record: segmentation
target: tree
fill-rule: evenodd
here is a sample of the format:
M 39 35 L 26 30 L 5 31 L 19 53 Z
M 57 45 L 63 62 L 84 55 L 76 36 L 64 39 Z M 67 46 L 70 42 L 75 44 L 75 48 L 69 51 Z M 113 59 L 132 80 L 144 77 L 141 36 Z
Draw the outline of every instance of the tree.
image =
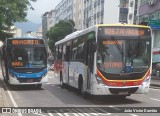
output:
M 73 20 L 67 20 L 69 21 L 61 20 L 56 24 L 54 25 L 56 26 L 51 27 L 49 31 L 48 31 L 46 35 L 49 40 L 48 44 L 50 49 L 51 49 L 52 53 L 54 53 L 54 48 L 55 42 L 56 42 L 64 38 L 65 38 L 65 36 L 73 32 L 73 31 L 75 24 Z
M 6 37 L 8 37 L 12 36 L 9 32 L 11 31 L 10 28 L 15 22 L 19 22 L 26 21 L 27 12 L 29 8 L 33 10 L 34 10 L 34 9 L 31 4 L 31 1 L 34 2 L 38 1 L 36 0 L 0 0 L 0 40 L 4 41 Z

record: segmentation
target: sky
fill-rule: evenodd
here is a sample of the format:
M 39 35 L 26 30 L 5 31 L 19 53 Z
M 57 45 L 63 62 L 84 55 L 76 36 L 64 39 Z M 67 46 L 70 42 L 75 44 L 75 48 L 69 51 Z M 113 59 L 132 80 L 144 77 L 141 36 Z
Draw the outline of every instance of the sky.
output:
M 41 24 L 42 20 L 41 16 L 45 13 L 45 12 L 50 11 L 56 8 L 54 7 L 56 6 L 62 1 L 60 0 L 37 0 L 37 2 L 31 2 L 32 5 L 35 10 L 29 10 L 28 12 L 27 19 L 32 22 L 37 24 Z

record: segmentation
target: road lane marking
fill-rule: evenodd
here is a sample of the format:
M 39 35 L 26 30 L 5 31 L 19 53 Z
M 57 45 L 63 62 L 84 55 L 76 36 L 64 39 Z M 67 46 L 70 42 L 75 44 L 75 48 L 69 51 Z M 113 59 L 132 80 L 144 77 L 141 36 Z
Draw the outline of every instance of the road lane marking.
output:
M 49 116 L 55 116 L 51 113 L 48 113 Z
M 33 113 L 33 114 L 41 116 L 46 116 L 46 115 L 35 113 Z
M 117 110 L 122 110 L 113 106 L 108 106 L 110 107 Z
M 5 86 L 7 92 L 10 98 L 12 103 L 13 103 L 14 107 L 18 107 L 18 106 L 13 97 L 10 91 L 9 92 L 7 85 L 3 82 L 5 81 L 2 81 Z M 18 113 L 18 116 L 23 116 L 22 113 Z
M 47 84 L 52 84 L 50 83 L 44 83 Z
M 135 116 L 139 116 L 135 114 L 130 114 L 128 115 Z
M 151 100 L 160 101 L 159 99 L 151 98 L 150 97 Z
M 48 76 L 46 77 L 51 78 L 52 78 L 54 77 Z

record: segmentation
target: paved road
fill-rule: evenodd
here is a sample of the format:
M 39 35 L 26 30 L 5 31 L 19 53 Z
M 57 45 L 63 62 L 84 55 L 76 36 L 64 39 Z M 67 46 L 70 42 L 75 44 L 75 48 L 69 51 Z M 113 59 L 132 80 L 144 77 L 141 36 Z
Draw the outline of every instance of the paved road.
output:
M 141 107 L 160 107 L 160 97 L 159 99 L 160 93 L 160 89 L 150 88 L 150 90 L 148 94 L 131 95 L 125 100 L 120 100 L 113 98 L 104 96 L 102 97 L 94 97 L 90 99 L 87 100 L 82 98 L 82 97 L 75 89 L 71 88 L 62 89 L 59 85 L 59 81 L 53 76 L 53 72 L 49 72 L 48 75 L 49 79 L 49 83 L 43 85 L 43 86 L 41 90 L 37 90 L 32 86 L 16 86 L 18 87 L 7 86 L 6 93 L 8 95 L 8 99 L 10 99 L 9 95 L 9 93 L 12 98 L 13 96 L 12 100 L 9 100 L 11 106 L 22 107 L 85 107 L 83 106 L 90 107 L 97 107 L 101 106 L 108 107 L 114 110 L 120 110 L 120 109 L 116 107 L 127 107 L 125 108 L 132 107 L 136 107 L 134 108 Z M 147 115 L 158 116 L 158 114 L 154 114 L 136 113 L 132 112 L 130 113 L 104 113 L 106 114 L 85 113 L 69 114 L 72 116 L 91 116 L 89 115 L 98 116 L 102 115 L 117 116 L 145 116 Z M 33 114 L 29 114 L 29 116 L 56 116 L 61 116 L 65 115 L 68 116 L 68 113 L 62 115 L 61 113 L 57 113 L 55 114 L 51 113 L 41 114 L 35 114 L 31 113 Z M 17 114 L 20 116 L 28 116 L 28 114 Z

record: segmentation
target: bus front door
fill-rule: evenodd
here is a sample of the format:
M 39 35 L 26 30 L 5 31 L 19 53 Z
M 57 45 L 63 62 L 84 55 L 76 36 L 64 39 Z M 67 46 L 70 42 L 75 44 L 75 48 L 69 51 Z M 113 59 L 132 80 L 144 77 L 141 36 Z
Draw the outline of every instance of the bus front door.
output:
M 87 59 L 86 63 L 88 67 L 87 74 L 87 90 L 90 90 L 91 78 L 93 74 L 93 68 L 94 64 L 93 66 L 94 62 L 94 49 L 93 51 L 94 47 L 94 43 L 93 45 L 94 41 L 92 40 L 88 40 L 87 43 L 87 54 L 86 52 L 87 56 L 86 54 Z

